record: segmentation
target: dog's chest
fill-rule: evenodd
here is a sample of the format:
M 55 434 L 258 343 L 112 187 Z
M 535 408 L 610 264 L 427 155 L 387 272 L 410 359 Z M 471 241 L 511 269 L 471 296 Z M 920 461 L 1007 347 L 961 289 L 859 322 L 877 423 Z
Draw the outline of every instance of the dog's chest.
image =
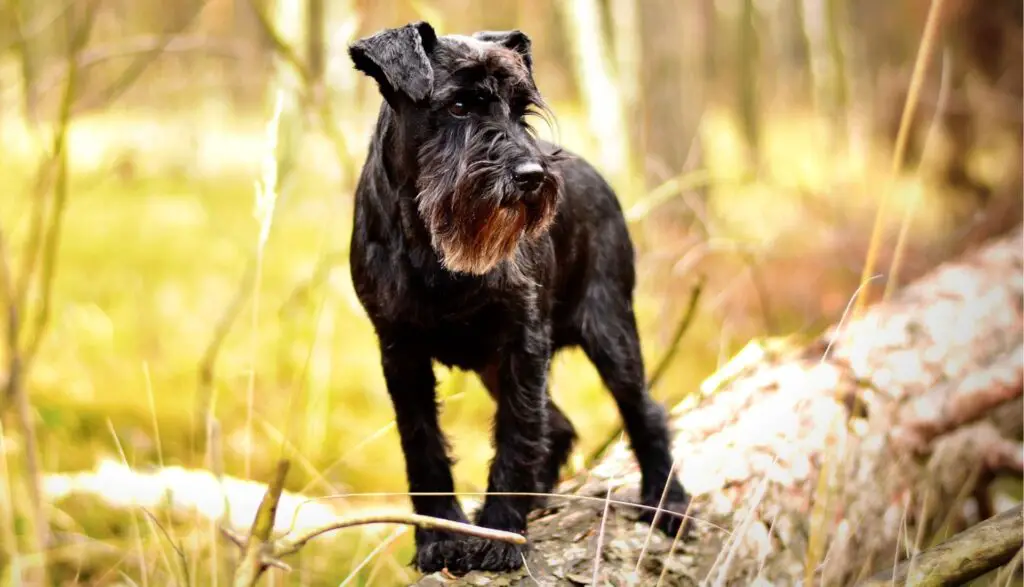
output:
M 519 321 L 517 308 L 513 302 L 494 296 L 458 295 L 450 294 L 437 296 L 423 296 L 418 298 L 418 303 L 411 304 L 405 317 L 408 329 L 429 351 L 434 359 L 447 366 L 477 371 L 490 363 L 497 354 L 508 334 Z

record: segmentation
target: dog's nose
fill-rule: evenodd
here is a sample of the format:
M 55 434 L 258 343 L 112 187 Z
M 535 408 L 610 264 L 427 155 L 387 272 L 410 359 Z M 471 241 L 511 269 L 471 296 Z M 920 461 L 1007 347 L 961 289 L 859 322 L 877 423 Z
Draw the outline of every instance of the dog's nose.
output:
M 518 188 L 526 192 L 531 192 L 535 190 L 540 186 L 544 179 L 545 174 L 541 164 L 534 162 L 527 162 L 519 165 L 514 169 L 513 178 Z

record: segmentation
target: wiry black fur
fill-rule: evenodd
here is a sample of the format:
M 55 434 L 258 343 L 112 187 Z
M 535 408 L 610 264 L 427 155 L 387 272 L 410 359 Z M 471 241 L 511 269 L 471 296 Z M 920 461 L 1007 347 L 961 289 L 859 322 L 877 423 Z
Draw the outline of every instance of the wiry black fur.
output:
M 668 485 L 664 508 L 684 514 L 689 499 L 672 468 L 666 412 L 647 392 L 633 308 L 634 252 L 618 200 L 609 185 L 589 163 L 533 136 L 523 118 L 530 108 L 544 110 L 532 77 L 529 39 L 520 31 L 476 33 L 473 37 L 437 36 L 429 24 L 420 21 L 359 40 L 349 50 L 355 66 L 378 81 L 384 101 L 357 188 L 350 263 L 355 289 L 378 334 L 385 380 L 394 406 L 411 492 L 454 492 L 450 456 L 438 422 L 432 361 L 478 373 L 497 403 L 494 437 L 496 449 L 488 480 L 488 493 L 550 492 L 577 436 L 572 425 L 546 393 L 552 353 L 566 347 L 581 346 L 615 398 L 642 472 L 642 503 L 656 507 Z M 522 547 L 418 529 L 416 565 L 423 571 L 513 570 L 522 566 Z M 478 525 L 525 533 L 527 513 L 537 502 L 527 497 L 489 495 L 477 515 Z M 412 496 L 416 512 L 463 522 L 467 518 L 454 496 Z M 536 162 L 545 172 L 539 188 L 524 194 L 510 176 L 523 161 Z M 660 515 L 655 523 L 672 536 L 686 524 L 684 516 Z M 482 257 L 477 246 L 482 242 L 512 245 L 497 258 Z M 470 261 L 453 270 L 442 244 Z

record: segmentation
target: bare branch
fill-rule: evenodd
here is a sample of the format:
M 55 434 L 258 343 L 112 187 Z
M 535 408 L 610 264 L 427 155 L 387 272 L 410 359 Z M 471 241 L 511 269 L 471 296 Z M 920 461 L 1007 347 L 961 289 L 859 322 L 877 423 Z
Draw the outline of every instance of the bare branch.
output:
M 18 321 L 19 315 L 15 295 L 13 279 L 10 268 L 10 261 L 5 238 L 3 231 L 0 228 L 0 294 L 2 294 L 6 312 L 7 327 L 6 348 L 8 355 L 9 369 L 8 380 L 5 385 L 6 390 L 4 396 L 0 397 L 0 408 L 4 407 L 7 401 L 13 399 L 11 392 L 15 387 L 11 385 L 11 378 L 16 377 L 20 370 L 19 365 L 16 361 L 19 354 L 17 343 Z
M 199 365 L 199 393 L 197 399 L 197 409 L 199 415 L 204 415 L 208 408 L 214 380 L 216 360 L 222 345 L 241 312 L 252 291 L 256 277 L 257 260 L 255 250 L 253 250 L 248 260 L 232 301 L 225 310 L 216 324 L 212 338 L 207 346 Z
M 166 48 L 176 36 L 186 29 L 198 16 L 202 11 L 208 0 L 201 0 L 193 13 L 175 25 L 162 36 L 162 42 L 154 43 L 149 51 L 145 52 L 128 67 L 125 71 L 94 98 L 75 105 L 74 112 L 78 113 L 97 104 L 108 104 L 113 101 L 126 91 L 151 64 L 163 54 Z
M 374 514 L 341 519 L 319 528 L 312 529 L 292 538 L 285 537 L 275 543 L 273 550 L 274 556 L 285 556 L 296 553 L 311 540 L 326 533 L 341 529 L 372 524 L 398 524 L 411 525 L 427 530 L 441 530 L 479 538 L 506 542 L 514 544 L 526 544 L 526 538 L 518 533 L 502 531 L 434 517 L 415 514 Z
M 297 71 L 304 84 L 308 84 L 312 78 L 310 71 L 297 52 L 279 33 L 267 14 L 260 8 L 255 0 L 248 0 L 262 32 L 267 37 L 276 53 Z
M 246 541 L 245 538 L 234 531 L 228 528 L 224 527 L 219 527 L 221 533 L 230 541 L 234 544 L 241 549 L 245 548 Z
M 192 585 L 189 576 L 190 572 L 186 554 L 178 543 L 174 541 L 170 534 L 163 524 L 159 521 L 155 515 L 146 508 L 141 508 L 154 525 L 159 529 L 164 538 L 170 545 L 176 554 L 181 565 L 185 585 Z
M 77 60 L 79 70 L 83 71 L 110 61 L 132 57 L 159 51 L 161 55 L 179 53 L 201 52 L 204 56 L 228 58 L 239 58 L 248 51 L 256 49 L 249 44 L 238 41 L 205 36 L 172 36 L 169 41 L 166 35 L 142 35 L 124 41 L 90 48 L 81 52 Z M 36 91 L 44 95 L 61 82 L 68 74 L 68 65 L 63 63 L 49 70 L 46 79 L 36 84 Z
M 56 166 L 56 173 L 53 202 L 41 252 L 42 273 L 40 278 L 41 296 L 40 306 L 36 313 L 33 334 L 26 344 L 22 358 L 23 368 L 27 369 L 41 345 L 45 330 L 49 322 L 52 297 L 52 287 L 56 270 L 60 241 L 63 231 L 63 221 L 69 191 L 68 184 L 67 137 L 77 86 L 78 71 L 77 56 L 85 45 L 92 30 L 92 24 L 98 12 L 99 0 L 92 0 L 86 9 L 85 18 L 78 30 L 74 33 L 68 55 L 69 73 L 62 100 L 58 125 L 54 137 L 53 155 Z
M 27 41 L 43 34 L 74 5 L 75 0 L 67 0 L 58 6 L 52 8 L 50 12 L 36 18 L 31 22 L 23 23 L 21 19 L 19 0 L 6 0 L 4 3 L 10 11 L 16 29 L 15 40 L 8 45 L 0 46 L 0 52 L 5 51 L 15 44 L 20 46 Z
M 522 534 L 491 529 L 454 521 L 415 514 L 374 514 L 340 519 L 320 527 L 314 528 L 292 537 L 285 536 L 274 541 L 270 538 L 278 505 L 289 466 L 289 461 L 283 458 L 278 464 L 276 475 L 268 487 L 254 519 L 248 538 L 244 538 L 229 529 L 221 527 L 221 531 L 228 540 L 243 549 L 243 556 L 235 572 L 233 586 L 238 587 L 254 587 L 264 571 L 271 566 L 285 570 L 291 568 L 279 558 L 296 553 L 310 541 L 319 536 L 340 529 L 373 524 L 404 524 L 430 530 L 441 530 L 486 539 L 502 541 L 520 545 L 526 543 L 526 538 Z
M 256 0 L 250 0 L 250 4 L 262 31 L 268 38 L 277 56 L 295 69 L 303 83 L 303 94 L 300 98 L 305 106 L 312 106 L 320 117 L 321 128 L 335 148 L 338 156 L 338 164 L 345 178 L 354 178 L 358 162 L 348 155 L 348 144 L 346 138 L 336 125 L 337 118 L 329 100 L 318 100 L 314 85 L 320 83 L 294 47 L 291 46 L 279 32 L 269 17 L 257 4 Z
M 243 556 L 235 572 L 233 586 L 238 587 L 248 587 L 255 586 L 260 576 L 266 568 L 265 559 L 272 554 L 270 539 L 278 506 L 289 466 L 289 461 L 281 460 L 278 464 L 276 474 L 269 486 L 257 511 L 243 552 Z
M 43 191 L 38 192 L 29 247 L 20 283 L 14 286 L 6 260 L 6 248 L 3 252 L 3 279 L 8 308 L 8 375 L 5 394 L 15 405 L 24 445 L 24 464 L 31 502 L 30 511 L 34 542 L 31 550 L 42 562 L 37 566 L 41 582 L 46 583 L 46 550 L 50 539 L 39 451 L 32 410 L 24 383 L 32 361 L 40 346 L 49 320 L 53 284 L 68 193 L 66 143 L 72 103 L 76 89 L 77 57 L 89 38 L 100 0 L 91 0 L 86 7 L 82 23 L 75 30 L 69 30 L 69 44 L 67 56 L 69 74 L 63 95 L 60 116 L 53 138 L 53 147 L 49 160 L 40 169 L 46 169 L 54 163 L 57 173 L 49 219 L 44 212 Z M 24 302 L 36 268 L 37 258 L 41 264 L 41 302 L 34 315 L 34 332 L 23 349 L 20 344 L 21 314 L 28 314 Z
M 677 326 L 667 349 L 662 358 L 652 371 L 647 384 L 648 388 L 654 388 L 664 375 L 679 349 L 681 342 L 691 326 L 696 314 L 696 310 L 706 281 L 705 277 L 701 276 L 691 290 L 690 298 L 687 308 Z

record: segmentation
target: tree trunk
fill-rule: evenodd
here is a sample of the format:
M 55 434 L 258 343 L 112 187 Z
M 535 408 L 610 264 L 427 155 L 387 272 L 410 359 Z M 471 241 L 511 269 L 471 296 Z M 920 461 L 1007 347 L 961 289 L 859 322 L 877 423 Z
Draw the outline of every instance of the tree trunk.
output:
M 421 579 L 416 585 L 687 585 L 707 582 L 716 585 L 848 585 L 869 577 L 994 513 L 987 489 L 993 477 L 1010 471 L 1019 478 L 1022 470 L 1022 367 L 1024 234 L 1018 229 L 934 270 L 886 301 L 826 332 L 807 347 L 791 350 L 783 343 L 752 344 L 673 412 L 674 450 L 685 486 L 695 495 L 695 538 L 673 550 L 672 541 L 636 521 L 637 508 L 605 503 L 605 498 L 633 501 L 639 475 L 626 445 L 614 445 L 586 476 L 566 481 L 548 508 L 531 516 L 528 571 L 497 577 L 479 573 L 452 580 L 439 572 Z M 965 514 L 968 500 L 977 500 L 976 514 Z
M 639 79 L 640 89 L 637 107 L 642 118 L 638 131 L 642 133 L 638 140 L 645 165 L 643 172 L 647 190 L 652 190 L 665 181 L 701 166 L 699 126 L 705 107 L 705 83 L 704 74 L 706 32 L 702 29 L 707 19 L 702 10 L 714 9 L 693 0 L 645 0 L 637 3 L 642 67 Z

